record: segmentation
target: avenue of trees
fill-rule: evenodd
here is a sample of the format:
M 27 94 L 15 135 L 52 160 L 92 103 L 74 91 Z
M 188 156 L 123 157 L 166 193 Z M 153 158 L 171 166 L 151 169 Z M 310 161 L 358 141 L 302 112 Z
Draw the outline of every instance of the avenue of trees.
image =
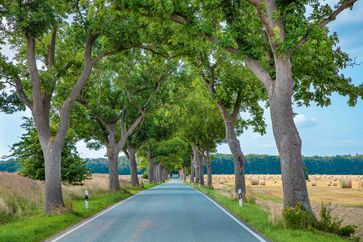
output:
M 348 104 L 353 106 L 363 95 L 363 87 L 354 86 L 349 78 L 341 74 L 340 70 L 351 64 L 351 59 L 339 48 L 337 34 L 329 32 L 328 25 L 342 12 L 353 7 L 356 0 L 342 0 L 333 8 L 318 1 L 234 0 L 160 1 L 132 0 L 118 1 L 6 0 L 0 4 L 0 44 L 11 48 L 15 56 L 0 55 L 0 104 L 2 112 L 11 113 L 27 108 L 31 111 L 33 127 L 29 127 L 25 142 L 37 139 L 39 145 L 33 159 L 44 164 L 45 194 L 45 213 L 52 213 L 64 207 L 61 183 L 66 171 L 64 164 L 79 163 L 77 154 L 71 150 L 77 140 L 84 140 L 91 149 L 106 147 L 109 177 L 109 191 L 113 192 L 120 188 L 118 176 L 119 153 L 123 152 L 128 159 L 133 186 L 139 185 L 136 159 L 140 160 L 140 167 L 144 168 L 151 183 L 166 180 L 170 171 L 180 171 L 184 180 L 188 173 L 191 182 L 212 186 L 211 157 L 219 143 L 227 142 L 232 153 L 236 192 L 239 188 L 246 194 L 245 176 L 245 158 L 242 145 L 237 137 L 248 127 L 261 134 L 265 133 L 264 109 L 269 107 L 276 146 L 279 153 L 285 208 L 301 205 L 309 212 L 311 208 L 305 181 L 301 150 L 302 142 L 294 121 L 293 105 L 308 106 L 313 102 L 320 106 L 329 106 L 331 93 L 338 93 L 348 97 Z M 29 163 L 24 152 L 29 152 L 26 142 L 14 146 L 15 155 L 25 157 L 24 163 Z M 206 182 L 203 177 L 204 165 L 209 176 Z M 39 179 L 44 177 L 28 173 L 24 175 Z M 76 183 L 87 177 L 86 169 L 83 175 Z M 307 13 L 307 4 L 312 11 Z
M 307 169 L 307 174 L 358 175 L 363 173 L 363 155 L 338 155 L 334 156 L 303 156 L 304 165 Z M 245 156 L 245 170 L 246 174 L 280 174 L 281 170 L 279 158 L 278 156 L 270 155 L 262 155 L 250 154 Z M 212 174 L 234 174 L 234 167 L 232 155 L 220 154 L 212 154 L 210 158 L 210 165 Z M 84 166 L 92 173 L 108 173 L 108 158 L 86 158 L 84 161 Z M 10 158 L 6 160 L 0 161 L 0 171 L 5 171 L 10 172 L 21 171 L 24 167 L 23 163 L 18 159 Z M 119 174 L 125 175 L 130 174 L 129 163 L 125 156 L 119 156 Z M 147 174 L 147 170 L 148 164 L 147 159 L 143 159 L 139 151 L 139 155 L 138 174 Z M 29 162 L 31 171 L 42 168 L 44 173 L 44 163 L 38 162 Z M 204 163 L 204 174 L 207 174 L 207 163 Z M 76 166 L 77 168 L 79 163 L 70 163 Z M 37 149 L 41 154 L 41 149 Z M 78 175 L 78 169 L 73 170 L 76 171 Z

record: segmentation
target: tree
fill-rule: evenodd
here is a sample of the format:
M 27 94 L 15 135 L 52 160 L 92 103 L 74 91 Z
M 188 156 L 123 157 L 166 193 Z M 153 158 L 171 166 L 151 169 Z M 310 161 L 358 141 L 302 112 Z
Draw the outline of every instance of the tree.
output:
M 191 166 L 192 174 L 192 179 L 194 182 L 194 172 L 197 183 L 204 184 L 203 173 L 203 159 L 204 157 L 207 168 L 207 183 L 210 187 L 212 183 L 211 169 L 209 156 L 210 152 L 215 149 L 217 144 L 223 142 L 225 129 L 224 130 L 223 120 L 216 106 L 202 84 L 198 79 L 196 79 L 189 85 L 185 84 L 185 88 L 180 87 L 178 95 L 187 96 L 178 104 L 179 108 L 174 110 L 176 113 L 174 122 L 180 136 L 191 144 L 193 154 L 193 158 Z
M 22 125 L 26 132 L 22 136 L 20 142 L 13 144 L 12 149 L 13 153 L 12 154 L 17 160 L 21 168 L 19 174 L 23 176 L 38 180 L 45 180 L 45 176 L 44 159 L 36 128 L 34 126 L 34 121 L 30 118 L 24 118 L 24 122 Z M 64 146 L 62 152 L 61 164 L 62 176 L 62 181 L 75 185 L 82 185 L 83 181 L 90 176 L 90 171 L 85 166 L 85 162 L 78 155 L 75 145 L 77 140 L 72 130 L 68 130 Z M 54 126 L 51 127 L 54 131 Z
M 59 208 L 64 207 L 61 185 L 61 154 L 69 124 L 70 111 L 77 97 L 85 85 L 94 64 L 113 53 L 129 48 L 131 44 L 140 45 L 140 42 L 135 43 L 135 37 L 142 27 L 137 25 L 137 21 L 133 16 L 126 14 L 112 14 L 104 2 L 54 1 L 5 1 L 2 6 L 1 36 L 7 44 L 13 47 L 17 52 L 15 60 L 12 61 L 1 55 L 0 60 L 0 76 L 4 79 L 8 86 L 13 87 L 25 106 L 31 110 L 44 156 L 45 166 L 45 211 L 50 214 Z M 52 105 L 56 106 L 58 120 L 56 133 L 51 131 L 50 122 Z M 73 16 L 73 19 L 69 25 L 67 16 Z M 42 63 L 38 69 L 37 59 Z M 95 52 L 93 46 L 97 46 Z
M 293 207 L 300 203 L 310 212 L 311 208 L 305 181 L 301 151 L 302 143 L 293 120 L 294 115 L 292 105 L 293 98 L 301 105 L 309 105 L 310 101 L 314 101 L 322 106 L 330 104 L 329 94 L 336 91 L 344 95 L 350 95 L 350 103 L 354 104 L 356 97 L 356 91 L 350 81 L 339 74 L 338 70 L 345 67 L 348 60 L 348 56 L 338 48 L 334 48 L 338 41 L 335 34 L 329 35 L 326 26 L 329 22 L 333 21 L 338 14 L 345 9 L 354 5 L 355 0 L 341 1 L 333 11 L 328 5 L 322 5 L 317 1 L 310 2 L 314 12 L 309 16 L 305 16 L 305 1 L 283 2 L 273 1 L 248 0 L 235 5 L 228 1 L 223 10 L 228 27 L 228 34 L 234 33 L 234 39 L 226 45 L 228 51 L 242 57 L 246 65 L 263 84 L 268 93 L 273 132 L 280 157 L 284 196 L 284 208 Z M 249 26 L 242 26 L 246 21 L 250 22 Z M 236 47 L 231 47 L 232 41 Z M 257 29 L 263 30 L 257 33 Z M 218 39 L 212 41 L 218 43 Z M 311 92 L 311 87 L 315 88 Z
M 248 126 L 252 126 L 255 132 L 265 133 L 265 126 L 263 118 L 263 111 L 258 102 L 265 100 L 265 95 L 259 83 L 247 69 L 241 66 L 239 62 L 228 56 L 222 55 L 217 51 L 211 52 L 200 52 L 200 57 L 196 60 L 192 60 L 197 67 L 200 73 L 200 77 L 206 85 L 210 95 L 214 100 L 219 110 L 224 122 L 225 132 L 225 137 L 232 153 L 234 161 L 235 187 L 236 193 L 240 188 L 244 194 L 246 189 L 244 174 L 244 167 L 245 159 L 237 135 L 242 133 Z M 247 113 L 249 118 L 242 118 L 241 112 Z
M 316 0 L 312 1 L 276 1 L 248 0 L 235 2 L 236 1 L 199 1 L 195 4 L 181 3 L 175 3 L 173 7 L 163 8 L 153 8 L 148 4 L 139 4 L 139 11 L 147 11 L 149 16 L 158 17 L 169 20 L 184 27 L 177 29 L 179 35 L 186 33 L 175 42 L 179 45 L 202 46 L 201 43 L 210 42 L 241 59 L 241 64 L 251 70 L 264 87 L 268 95 L 273 131 L 281 162 L 281 170 L 283 179 L 284 207 L 294 207 L 300 202 L 306 210 L 312 211 L 304 178 L 301 150 L 302 143 L 293 120 L 292 102 L 294 101 L 299 105 L 309 105 L 312 100 L 321 106 L 330 105 L 330 94 L 334 92 L 349 96 L 349 104 L 354 105 L 361 90 L 353 86 L 349 79 L 340 74 L 339 70 L 345 67 L 349 62 L 348 56 L 337 47 L 338 39 L 335 33 L 330 34 L 326 26 L 336 18 L 344 10 L 353 6 L 356 0 L 340 1 L 333 9 L 328 5 L 323 5 Z M 313 8 L 312 14 L 306 14 L 306 4 Z M 194 37 L 195 41 L 190 41 L 190 36 Z
M 88 142 L 89 147 L 98 149 L 103 146 L 107 146 L 107 156 L 109 160 L 109 191 L 116 191 L 120 186 L 118 178 L 118 157 L 120 152 L 126 148 L 127 141 L 132 134 L 144 121 L 146 113 L 153 101 L 163 82 L 169 79 L 176 67 L 175 61 L 165 61 L 165 59 L 154 54 L 137 49 L 132 49 L 127 52 L 111 57 L 96 68 L 87 87 L 80 97 L 76 100 L 80 105 L 78 115 L 82 114 L 81 116 L 83 121 L 75 123 L 80 136 Z M 130 170 L 135 173 L 136 167 L 132 162 L 136 151 L 129 145 Z M 138 178 L 136 173 L 131 176 L 136 179 Z

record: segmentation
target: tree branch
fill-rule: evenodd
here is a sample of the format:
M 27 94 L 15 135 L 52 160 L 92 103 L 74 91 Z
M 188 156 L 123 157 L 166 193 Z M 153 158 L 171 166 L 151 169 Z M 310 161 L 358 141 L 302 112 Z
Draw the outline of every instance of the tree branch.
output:
M 248 0 L 250 3 L 254 5 L 257 12 L 259 18 L 265 28 L 265 30 L 270 40 L 270 41 L 274 39 L 274 36 L 273 27 L 270 20 L 266 15 L 261 5 L 261 1 L 259 0 Z
M 121 137 L 117 144 L 117 148 L 120 150 L 122 150 L 127 140 L 127 139 L 138 126 L 139 124 L 143 122 L 145 115 L 145 111 L 147 110 L 141 110 L 141 114 L 140 115 L 132 124 L 128 129 L 127 131 L 122 133 L 121 136 Z
M 176 13 L 173 13 L 170 18 L 173 22 L 183 25 L 187 24 L 187 20 L 182 16 Z
M 113 50 L 115 51 L 107 51 L 102 53 L 98 55 L 92 60 L 92 64 L 94 64 L 106 57 L 113 55 L 120 51 L 123 51 L 121 50 L 117 50 L 119 51 Z
M 48 70 L 52 68 L 54 66 L 55 62 L 55 55 L 56 37 L 57 33 L 56 29 L 54 29 L 51 34 L 51 39 L 49 44 L 48 53 L 48 57 L 45 64 L 46 64 Z
M 106 128 L 107 128 L 107 123 L 105 121 L 97 111 L 93 109 L 83 100 L 79 98 L 77 98 L 76 101 L 83 106 L 92 113 L 93 116 L 98 120 L 100 124 Z
M 240 111 L 242 100 L 242 93 L 239 89 L 237 96 L 234 106 L 233 111 L 231 117 L 234 120 L 236 120 Z
M 15 86 L 14 84 L 12 85 L 16 87 L 15 88 L 17 93 L 24 104 L 31 110 L 33 109 L 33 105 L 29 98 L 28 97 L 25 93 L 23 87 L 20 77 L 16 74 L 15 78 L 14 76 Z
M 345 0 L 347 1 L 343 1 L 343 2 L 339 7 L 335 9 L 331 15 L 318 24 L 318 27 L 322 28 L 324 27 L 331 22 L 334 21 L 339 14 L 346 9 L 350 7 L 353 7 L 354 3 L 358 1 L 356 0 Z M 293 54 L 299 49 L 308 41 L 309 37 L 309 33 L 308 30 L 305 34 L 298 42 L 295 46 L 289 53 L 291 55 Z
M 41 112 L 42 110 L 42 102 L 40 82 L 40 78 L 36 64 L 35 42 L 35 37 L 27 36 L 27 54 L 28 70 L 30 74 L 32 83 L 32 92 L 33 102 L 34 108 L 36 112 Z
M 71 107 L 74 102 L 84 86 L 91 72 L 92 68 L 92 50 L 93 44 L 98 37 L 90 32 L 87 37 L 84 53 L 84 65 L 83 70 L 75 85 L 73 87 L 71 91 L 65 101 L 64 101 L 60 110 L 60 124 L 57 133 L 56 140 L 60 146 L 63 142 L 68 129 L 70 110 Z

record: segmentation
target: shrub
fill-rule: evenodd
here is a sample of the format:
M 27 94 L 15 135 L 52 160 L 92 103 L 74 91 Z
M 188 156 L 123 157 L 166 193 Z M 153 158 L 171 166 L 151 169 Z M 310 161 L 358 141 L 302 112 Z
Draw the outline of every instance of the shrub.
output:
M 19 165 L 22 167 L 18 173 L 22 176 L 37 180 L 45 180 L 44 158 L 42 149 L 38 138 L 38 134 L 33 121 L 31 118 L 24 118 L 24 123 L 20 126 L 25 129 L 26 133 L 21 136 L 20 142 L 13 144 L 12 149 L 13 153 L 12 156 L 16 157 L 19 161 Z M 85 165 L 85 161 L 81 159 L 76 149 L 76 142 L 78 141 L 76 135 L 69 130 L 66 137 L 61 156 L 61 169 L 62 181 L 75 185 L 82 185 L 85 180 L 90 177 L 90 171 Z M 56 127 L 51 126 L 52 131 L 56 132 Z
M 307 211 L 302 205 L 303 204 L 299 204 L 295 207 L 288 208 L 283 211 L 283 218 L 285 226 L 290 228 L 297 229 L 316 229 L 322 231 L 332 233 L 344 237 L 350 237 L 354 234 L 356 230 L 356 226 L 352 225 L 342 226 L 342 220 L 337 217 L 333 217 L 331 213 L 331 207 L 326 205 L 322 204 L 321 209 L 319 216 L 320 216 L 320 220 L 318 221 L 311 212 Z
M 306 210 L 300 202 L 297 206 L 288 208 L 283 211 L 283 218 L 285 226 L 290 228 L 297 229 L 303 229 L 316 227 L 317 222 L 315 218 L 312 213 Z
M 331 209 L 330 205 L 324 205 L 322 202 L 320 214 L 320 220 L 318 224 L 318 229 L 323 231 L 332 233 L 345 237 L 349 237 L 354 234 L 356 230 L 356 226 L 352 225 L 342 226 L 342 220 L 337 217 L 333 217 L 331 213 Z

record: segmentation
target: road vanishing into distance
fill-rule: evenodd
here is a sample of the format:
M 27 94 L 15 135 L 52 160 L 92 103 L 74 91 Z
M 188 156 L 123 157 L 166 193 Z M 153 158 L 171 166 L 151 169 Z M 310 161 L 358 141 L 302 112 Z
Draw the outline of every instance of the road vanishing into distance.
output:
M 73 242 L 93 241 L 102 242 L 120 241 L 131 242 L 216 242 L 267 241 L 259 235 L 204 195 L 189 186 L 182 183 L 175 179 L 173 179 L 167 183 L 152 188 L 142 192 L 109 208 L 88 220 L 69 229 L 46 241 Z

